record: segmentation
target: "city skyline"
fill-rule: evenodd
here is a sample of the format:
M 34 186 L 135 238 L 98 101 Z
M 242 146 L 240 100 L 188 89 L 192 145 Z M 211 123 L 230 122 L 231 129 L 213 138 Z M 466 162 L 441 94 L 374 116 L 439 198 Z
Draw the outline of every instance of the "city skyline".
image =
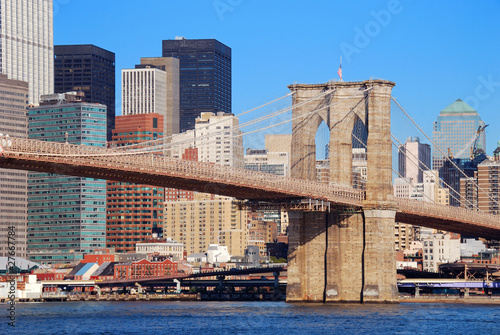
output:
M 295 82 L 316 83 L 338 79 L 337 72 L 341 55 L 344 81 L 384 78 L 395 82 L 394 95 L 430 137 L 433 122 L 441 110 L 459 98 L 471 105 L 490 126 L 486 131 L 487 144 L 486 151 L 491 155 L 499 139 L 495 134 L 499 126 L 494 117 L 500 103 L 500 61 L 496 56 L 500 48 L 493 38 L 500 32 L 496 17 L 500 4 L 493 2 L 479 5 L 457 0 L 452 6 L 442 3 L 399 1 L 357 2 L 356 4 L 319 2 L 306 5 L 299 1 L 267 3 L 219 0 L 201 3 L 195 7 L 179 2 L 155 4 L 144 3 L 132 11 L 125 1 L 118 7 L 113 4 L 94 1 L 54 1 L 54 44 L 78 44 L 91 43 L 116 53 L 116 71 L 132 67 L 140 57 L 161 57 L 161 40 L 183 36 L 188 39 L 215 38 L 233 49 L 233 99 L 232 110 L 236 114 L 288 93 L 286 86 Z M 117 93 L 117 115 L 122 110 Z M 108 12 L 115 13 L 110 19 Z M 134 19 L 135 25 L 127 24 Z

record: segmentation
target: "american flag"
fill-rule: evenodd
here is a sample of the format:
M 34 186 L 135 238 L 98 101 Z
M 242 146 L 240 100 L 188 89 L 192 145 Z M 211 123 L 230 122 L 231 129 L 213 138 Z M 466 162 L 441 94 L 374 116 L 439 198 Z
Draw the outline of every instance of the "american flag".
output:
M 340 81 L 343 81 L 342 74 L 342 61 L 340 61 L 340 65 L 338 70 L 337 73 L 340 78 Z

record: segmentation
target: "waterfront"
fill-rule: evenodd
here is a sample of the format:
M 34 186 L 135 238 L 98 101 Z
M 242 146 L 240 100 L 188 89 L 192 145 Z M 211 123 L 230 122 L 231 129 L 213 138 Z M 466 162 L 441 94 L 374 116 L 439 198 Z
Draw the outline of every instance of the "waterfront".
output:
M 16 303 L 16 327 L 13 333 L 26 334 L 139 334 L 143 333 L 168 334 L 274 334 L 364 334 L 468 334 L 477 333 L 494 334 L 498 333 L 498 322 L 500 315 L 500 309 L 494 305 L 420 304 L 369 305 L 349 304 L 321 305 L 311 304 L 289 304 L 282 302 L 105 302 L 31 303 Z M 12 333 L 12 328 L 7 326 L 7 321 L 2 317 L 4 323 L 0 328 L 3 333 Z

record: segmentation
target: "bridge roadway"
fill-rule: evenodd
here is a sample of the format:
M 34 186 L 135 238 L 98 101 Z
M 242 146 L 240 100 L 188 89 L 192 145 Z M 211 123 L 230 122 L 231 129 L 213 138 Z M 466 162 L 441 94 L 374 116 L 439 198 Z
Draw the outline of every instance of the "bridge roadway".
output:
M 92 178 L 176 188 L 235 197 L 239 199 L 256 200 L 282 203 L 303 199 L 313 199 L 328 202 L 338 207 L 346 207 L 352 210 L 360 210 L 363 206 L 364 192 L 348 187 L 290 178 L 207 163 L 175 159 L 152 153 L 131 155 L 126 155 L 123 151 L 98 147 L 73 145 L 72 144 L 13 138 L 6 141 L 4 137 L 0 142 L 3 146 L 3 152 L 0 156 L 0 168 L 4 168 L 52 173 Z M 421 226 L 492 239 L 500 239 L 500 217 L 460 208 L 440 205 L 407 199 L 396 199 L 396 221 Z

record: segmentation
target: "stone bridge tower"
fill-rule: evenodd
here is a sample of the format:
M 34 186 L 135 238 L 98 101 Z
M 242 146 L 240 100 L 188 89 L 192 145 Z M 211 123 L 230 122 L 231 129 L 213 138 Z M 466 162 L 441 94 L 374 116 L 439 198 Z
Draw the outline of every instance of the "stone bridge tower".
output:
M 361 82 L 333 82 L 325 84 L 301 85 L 292 85 L 288 87 L 294 93 L 293 106 L 291 177 L 315 181 L 316 162 L 315 136 L 320 123 L 324 120 L 330 130 L 330 183 L 352 187 L 352 133 L 354 125 L 360 120 L 367 127 L 367 173 L 366 198 L 362 209 L 337 208 L 328 213 L 318 212 L 290 212 L 289 239 L 289 255 L 287 301 L 344 302 L 397 302 L 397 294 L 394 237 L 394 227 L 396 208 L 392 188 L 392 145 L 390 129 L 390 110 L 393 82 L 382 80 L 370 80 Z M 325 94 L 305 104 L 301 103 L 321 94 Z

